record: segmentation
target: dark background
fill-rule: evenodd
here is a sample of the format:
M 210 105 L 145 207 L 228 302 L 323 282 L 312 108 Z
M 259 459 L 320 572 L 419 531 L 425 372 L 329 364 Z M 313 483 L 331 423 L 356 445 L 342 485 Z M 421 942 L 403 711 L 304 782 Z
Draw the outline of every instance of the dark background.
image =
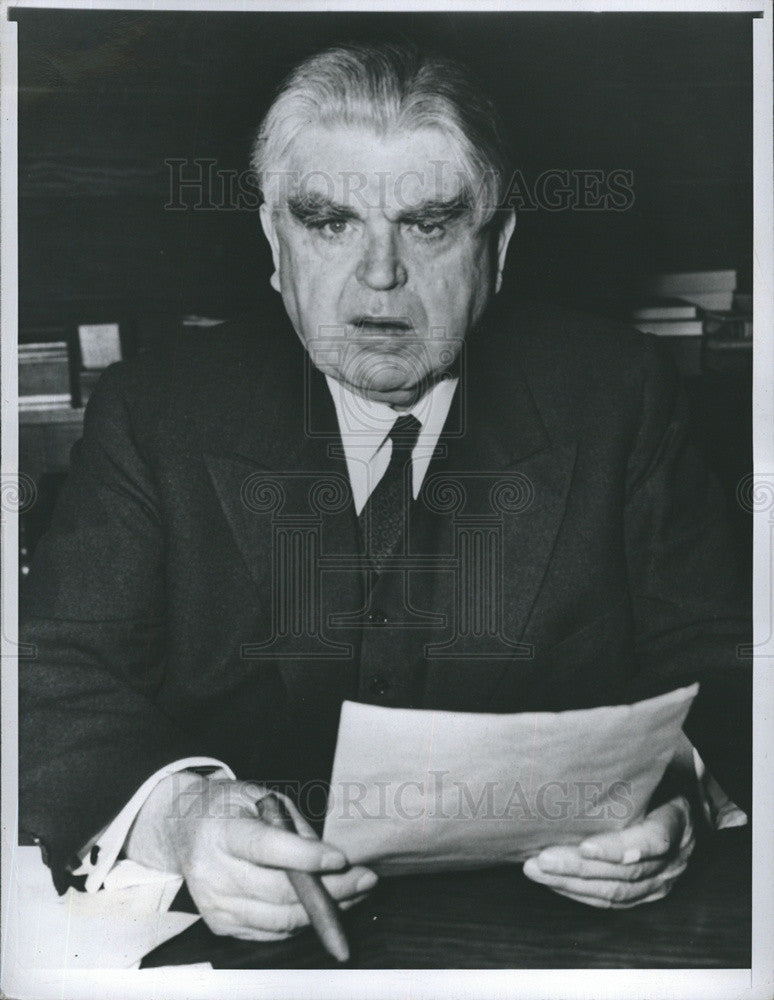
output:
M 501 106 L 515 166 L 530 187 L 544 170 L 627 170 L 633 173 L 634 202 L 627 211 L 520 211 L 502 296 L 521 295 L 606 311 L 649 271 L 736 268 L 740 290 L 751 291 L 752 229 L 752 16 L 744 14 L 400 13 L 189 13 L 23 9 L 11 13 L 19 26 L 19 340 L 74 339 L 77 323 L 119 321 L 125 352 L 152 350 L 162 338 L 180 336 L 180 318 L 187 314 L 224 318 L 279 297 L 269 288 L 270 260 L 256 210 L 217 207 L 195 210 L 196 193 L 183 191 L 184 210 L 170 211 L 170 159 L 186 160 L 185 176 L 194 173 L 193 159 L 210 159 L 219 173 L 246 171 L 251 138 L 280 80 L 303 57 L 329 44 L 351 40 L 412 40 L 466 60 Z M 725 487 L 745 563 L 751 560 L 751 518 L 735 500 L 736 485 L 752 469 L 750 352 L 731 370 L 707 371 L 687 383 L 699 445 Z M 78 410 L 72 420 L 21 428 L 24 461 L 38 460 L 53 475 L 29 517 L 27 552 L 46 524 L 72 441 L 81 433 Z M 213 206 L 224 203 L 218 180 L 205 195 Z
M 752 239 L 752 32 L 750 15 L 680 14 L 386 13 L 195 13 L 19 10 L 12 14 L 19 24 L 19 190 L 21 338 L 34 326 L 136 319 L 143 337 L 153 339 L 154 315 L 194 313 L 227 317 L 268 295 L 269 258 L 254 210 L 169 211 L 170 158 L 212 158 L 218 171 L 247 168 L 249 142 L 279 80 L 299 59 L 329 43 L 354 39 L 412 39 L 466 59 L 501 105 L 516 165 L 530 185 L 544 169 L 632 170 L 635 201 L 629 211 L 540 211 L 520 213 L 505 294 L 524 290 L 529 296 L 594 306 L 650 270 L 737 268 L 742 289 L 750 290 Z

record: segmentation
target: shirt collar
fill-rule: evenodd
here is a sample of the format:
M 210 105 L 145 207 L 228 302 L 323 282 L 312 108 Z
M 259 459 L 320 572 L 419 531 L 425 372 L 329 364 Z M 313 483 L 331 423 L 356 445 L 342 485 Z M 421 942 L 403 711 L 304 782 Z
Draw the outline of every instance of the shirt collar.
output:
M 383 403 L 367 399 L 354 393 L 347 387 L 326 374 L 326 381 L 334 403 L 342 441 L 347 451 L 356 450 L 362 459 L 368 460 L 382 447 L 393 424 L 398 417 L 410 413 L 421 423 L 417 445 L 425 443 L 434 448 L 447 417 L 459 378 L 446 378 L 437 382 L 408 410 L 398 411 Z

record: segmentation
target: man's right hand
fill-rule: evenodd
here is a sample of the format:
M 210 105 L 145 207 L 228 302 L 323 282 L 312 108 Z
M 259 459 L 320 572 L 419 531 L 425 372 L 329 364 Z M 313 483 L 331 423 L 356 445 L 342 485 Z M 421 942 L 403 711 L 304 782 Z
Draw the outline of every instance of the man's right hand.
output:
M 295 833 L 273 827 L 259 819 L 255 803 L 268 791 L 255 783 L 219 778 L 209 778 L 190 772 L 178 772 L 162 780 L 142 807 L 126 840 L 125 853 L 130 859 L 147 866 L 183 874 L 192 898 L 207 925 L 215 933 L 245 939 L 274 940 L 286 937 L 306 926 L 310 922 L 282 868 L 324 874 L 324 884 L 333 898 L 345 908 L 359 901 L 377 882 L 376 874 L 361 866 L 348 867 L 345 857 L 337 848 L 320 841 L 292 803 L 286 800 L 299 832 Z

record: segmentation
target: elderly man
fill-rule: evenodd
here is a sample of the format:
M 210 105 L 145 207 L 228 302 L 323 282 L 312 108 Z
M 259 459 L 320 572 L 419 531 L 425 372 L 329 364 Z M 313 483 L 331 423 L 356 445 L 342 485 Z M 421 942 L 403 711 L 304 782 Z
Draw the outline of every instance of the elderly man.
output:
M 686 439 L 684 404 L 673 370 L 649 337 L 553 309 L 495 307 L 515 217 L 501 202 L 508 178 L 494 111 L 459 65 L 387 46 L 336 48 L 303 62 L 283 85 L 257 136 L 253 163 L 264 195 L 260 218 L 273 255 L 272 285 L 285 307 L 181 341 L 171 354 L 147 356 L 109 368 L 92 396 L 64 495 L 33 565 L 23 639 L 36 645 L 36 657 L 22 664 L 21 826 L 39 840 L 60 888 L 75 871 L 95 890 L 119 855 L 183 874 L 206 923 L 216 932 L 249 938 L 285 936 L 308 920 L 282 868 L 320 872 L 340 905 L 352 905 L 377 879 L 318 838 L 295 806 L 298 835 L 266 825 L 255 814 L 262 787 L 304 788 L 328 781 L 343 699 L 397 707 L 494 712 L 558 710 L 624 703 L 700 680 L 701 688 L 685 729 L 726 789 L 744 806 L 748 801 L 750 665 L 736 655 L 750 614 L 721 515 L 721 495 Z M 525 865 L 528 876 L 590 905 L 632 905 L 662 897 L 685 866 L 694 840 L 687 801 L 667 795 L 639 825 L 545 852 Z M 466 579 L 449 571 L 454 513 L 497 522 L 498 554 Z M 523 495 L 503 503 L 501 484 Z

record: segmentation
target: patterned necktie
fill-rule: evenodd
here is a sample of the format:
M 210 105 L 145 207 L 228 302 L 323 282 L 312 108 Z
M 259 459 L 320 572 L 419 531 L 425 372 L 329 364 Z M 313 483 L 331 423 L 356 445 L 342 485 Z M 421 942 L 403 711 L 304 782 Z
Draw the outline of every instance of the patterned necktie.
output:
M 392 442 L 392 454 L 386 471 L 374 489 L 360 514 L 359 519 L 366 553 L 374 570 L 381 572 L 387 559 L 394 551 L 403 534 L 408 507 L 412 497 L 412 468 L 411 457 L 422 425 L 412 414 L 397 418 L 388 435 Z

